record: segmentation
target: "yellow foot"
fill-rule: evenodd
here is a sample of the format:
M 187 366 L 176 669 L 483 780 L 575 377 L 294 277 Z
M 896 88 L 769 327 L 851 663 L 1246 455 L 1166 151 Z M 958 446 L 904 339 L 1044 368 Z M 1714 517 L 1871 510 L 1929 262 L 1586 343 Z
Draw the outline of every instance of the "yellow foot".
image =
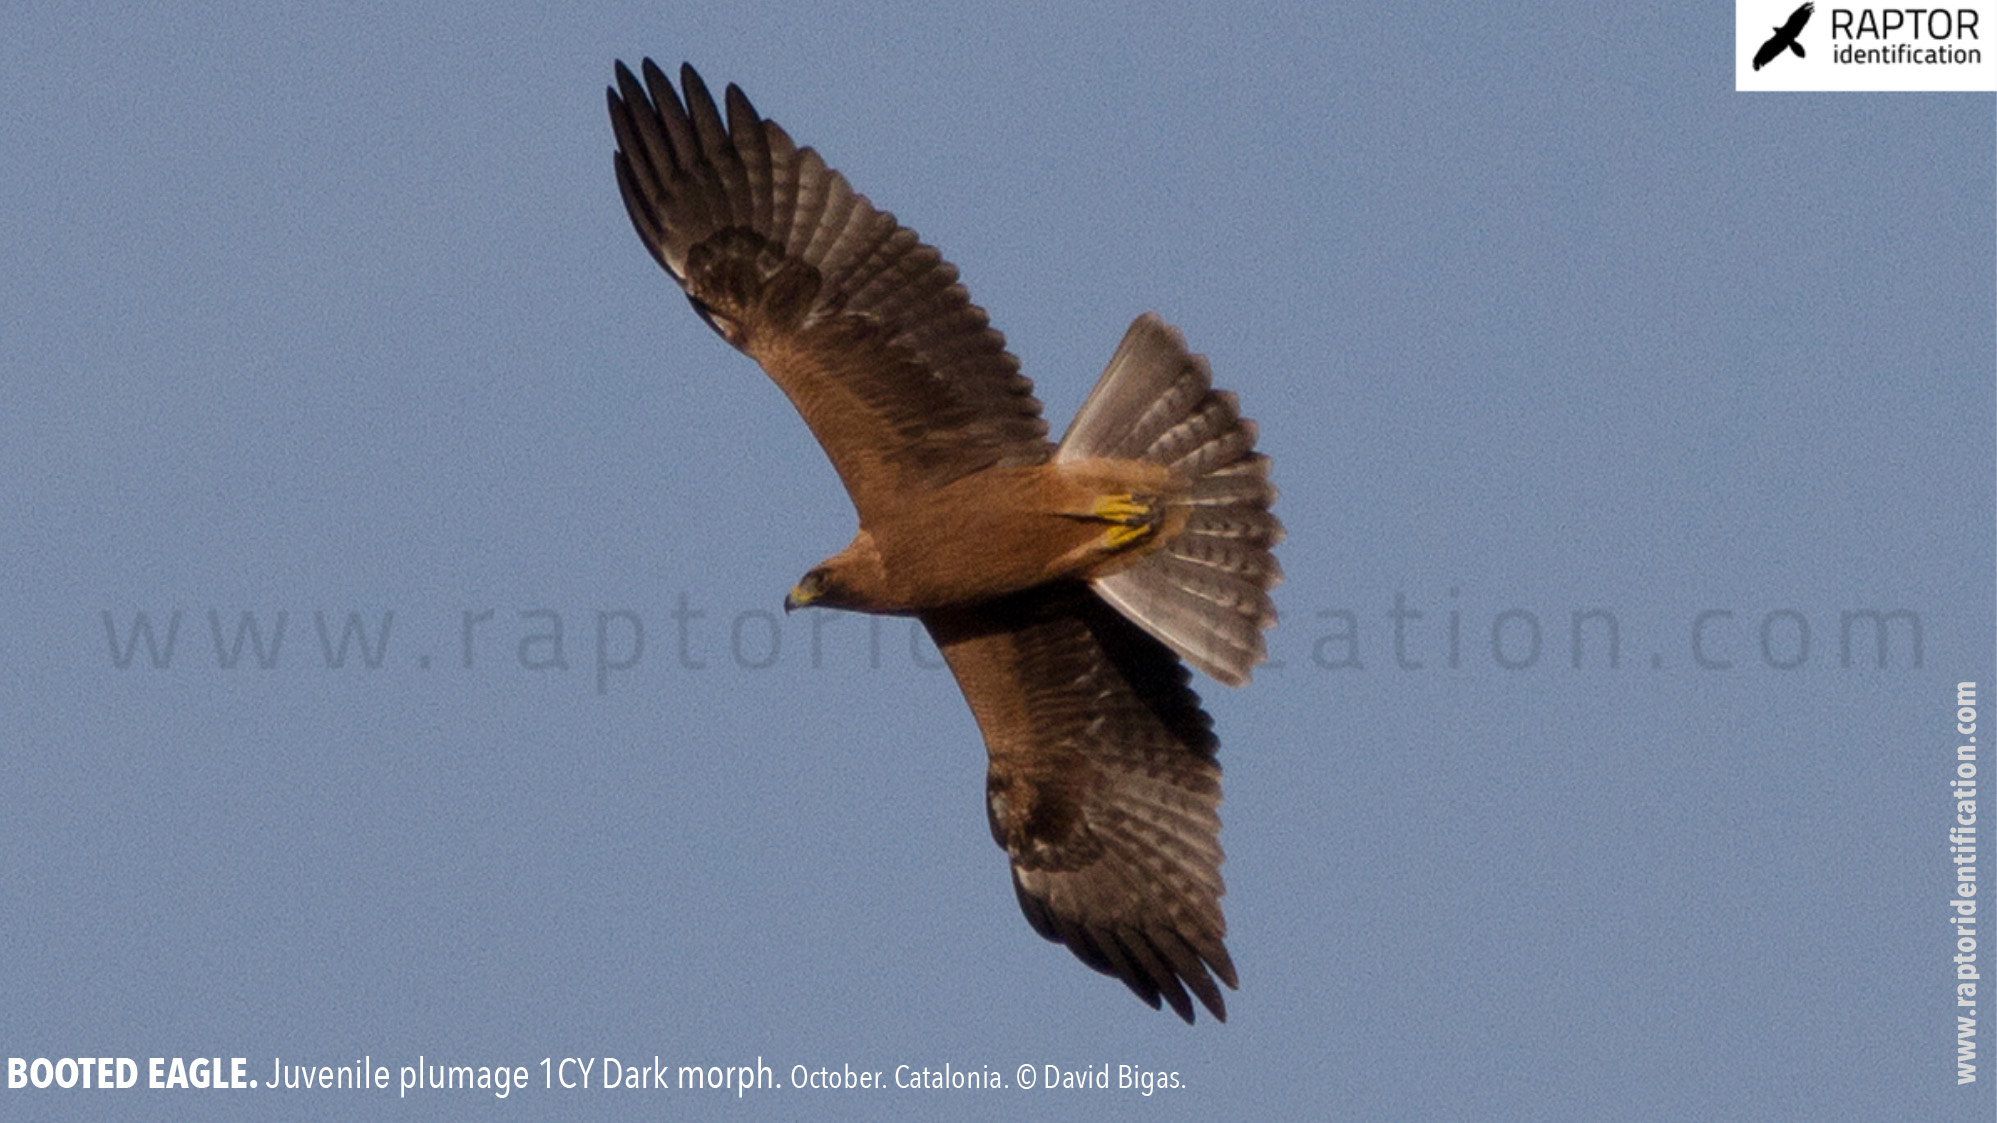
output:
M 1105 532 L 1103 539 L 1104 544 L 1112 550 L 1119 550 L 1150 535 L 1154 528 L 1150 525 L 1115 525 Z
M 1125 493 L 1102 495 L 1085 512 L 1068 513 L 1064 517 L 1109 524 L 1098 541 L 1098 548 L 1107 552 L 1116 553 L 1154 537 L 1164 524 L 1164 511 L 1154 496 Z
M 1103 535 L 1103 545 L 1113 551 L 1120 551 L 1151 536 L 1159 526 L 1159 513 L 1149 498 L 1130 494 L 1106 495 L 1095 503 L 1092 513 L 1093 518 L 1113 524 Z
M 1156 519 L 1151 504 L 1130 494 L 1117 494 L 1103 497 L 1096 504 L 1092 512 L 1092 517 L 1117 524 L 1121 527 L 1134 527 L 1147 526 Z

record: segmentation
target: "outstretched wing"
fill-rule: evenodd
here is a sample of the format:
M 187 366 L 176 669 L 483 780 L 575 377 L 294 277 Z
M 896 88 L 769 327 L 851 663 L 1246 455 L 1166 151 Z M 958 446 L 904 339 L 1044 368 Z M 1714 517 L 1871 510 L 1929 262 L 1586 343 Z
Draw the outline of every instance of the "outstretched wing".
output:
M 992 465 L 1038 463 L 1052 451 L 1032 388 L 982 309 L 971 304 L 954 268 L 887 213 L 876 209 L 810 148 L 799 148 L 778 124 L 760 118 L 738 87 L 726 88 L 726 121 L 694 69 L 681 68 L 681 91 L 647 58 L 642 85 L 621 62 L 607 98 L 617 142 L 616 173 L 631 219 L 648 248 L 714 330 L 761 365 L 788 395 L 828 454 L 865 522 L 873 510 L 891 510 L 900 492 L 934 487 Z
M 1809 22 L 1814 10 L 1814 3 L 1806 2 L 1793 12 L 1781 29 L 1779 38 L 1785 41 L 1784 46 L 1795 41 L 1803 28 Z
M 1217 1018 L 1225 1020 L 1225 1004 L 1215 978 L 1234 988 L 1239 982 L 1225 946 L 1218 809 L 1222 793 L 1211 722 L 1187 684 L 1190 674 L 1169 651 L 1080 584 L 1035 589 L 998 602 L 923 617 L 975 714 L 988 748 L 987 809 L 994 838 L 1010 857 L 1014 887 L 1027 920 L 1044 937 L 1067 945 L 1082 962 L 1118 978 L 1155 1009 L 1162 999 L 1189 1023 L 1195 1017 L 1188 990 Z

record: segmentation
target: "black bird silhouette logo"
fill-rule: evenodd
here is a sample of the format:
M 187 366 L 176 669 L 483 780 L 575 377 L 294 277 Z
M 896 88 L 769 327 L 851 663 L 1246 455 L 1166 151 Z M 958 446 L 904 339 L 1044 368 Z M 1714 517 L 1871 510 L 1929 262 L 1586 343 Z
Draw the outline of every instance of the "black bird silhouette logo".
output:
M 1814 9 L 1814 4 L 1806 2 L 1796 9 L 1782 26 L 1773 29 L 1775 33 L 1760 46 L 1753 60 L 1753 69 L 1757 71 L 1781 54 L 1786 49 L 1792 51 L 1799 57 L 1806 57 L 1798 36 L 1810 19 Z

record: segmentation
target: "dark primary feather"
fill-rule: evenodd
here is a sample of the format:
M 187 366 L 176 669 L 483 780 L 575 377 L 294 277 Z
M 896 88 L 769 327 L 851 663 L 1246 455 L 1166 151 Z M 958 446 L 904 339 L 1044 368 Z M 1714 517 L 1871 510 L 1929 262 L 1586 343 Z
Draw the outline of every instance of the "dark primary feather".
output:
M 1193 1021 L 1191 996 L 1224 1021 L 1225 1003 L 1216 980 L 1234 988 L 1238 979 L 1225 947 L 1219 831 L 1220 774 L 1211 722 L 1187 684 L 1191 675 L 1166 648 L 1078 584 L 1035 590 L 969 611 L 926 614 L 923 619 L 963 687 L 990 750 L 987 803 L 994 838 L 1010 857 L 1016 894 L 1029 923 L 1044 937 L 1067 945 L 1082 962 L 1118 978 L 1149 1005 L 1169 1004 L 1184 1020 Z
M 737 87 L 727 87 L 724 114 L 692 67 L 681 68 L 679 91 L 649 58 L 642 65 L 643 83 L 620 63 L 607 100 L 617 141 L 616 174 L 631 220 L 653 256 L 681 284 L 697 311 L 723 337 L 758 360 L 791 398 L 834 463 L 863 517 L 899 490 L 936 487 L 993 464 L 1037 464 L 1052 452 L 1031 384 L 941 255 L 854 190 L 810 148 L 799 148 L 778 124 L 762 119 Z

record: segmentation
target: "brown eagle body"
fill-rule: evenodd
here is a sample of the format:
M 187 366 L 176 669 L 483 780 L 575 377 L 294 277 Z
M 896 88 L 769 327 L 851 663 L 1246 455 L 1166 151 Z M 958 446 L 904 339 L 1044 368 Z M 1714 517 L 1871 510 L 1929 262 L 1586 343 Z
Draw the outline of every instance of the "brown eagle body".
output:
M 641 82 L 620 63 L 609 97 L 619 186 L 639 236 L 712 328 L 762 366 L 796 406 L 840 474 L 860 519 L 854 542 L 804 576 L 785 603 L 917 616 L 931 633 L 968 701 L 988 748 L 987 810 L 994 839 L 1009 854 L 1018 901 L 1033 928 L 1144 998 L 1193 1020 L 1191 995 L 1224 1020 L 1220 982 L 1239 985 L 1224 943 L 1216 742 L 1181 659 L 1235 686 L 1266 656 L 1261 632 L 1275 621 L 1268 595 L 1281 573 L 1269 551 L 1283 536 L 1254 429 L 1176 332 L 1150 313 L 1136 319 L 1060 444 L 1051 444 L 1030 384 L 944 260 L 728 87 L 723 112 L 691 67 L 682 67 L 679 91 L 648 58 Z

